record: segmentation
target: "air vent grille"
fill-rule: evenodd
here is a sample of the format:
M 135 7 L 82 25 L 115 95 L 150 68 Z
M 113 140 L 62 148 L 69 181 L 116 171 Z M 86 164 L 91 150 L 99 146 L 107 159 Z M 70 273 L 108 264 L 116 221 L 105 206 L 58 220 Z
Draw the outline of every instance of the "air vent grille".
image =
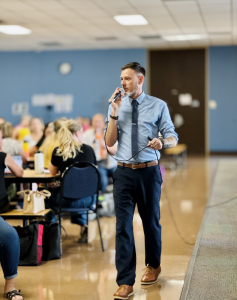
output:
M 117 38 L 112 36 L 108 37 L 99 37 L 95 38 L 95 40 L 100 41 L 112 41 L 117 40 Z
M 41 43 L 41 45 L 50 47 L 55 46 L 62 46 L 62 44 L 57 42 L 45 42 Z
M 161 36 L 159 35 L 150 35 L 146 36 L 140 36 L 142 39 L 147 40 L 152 40 L 161 39 Z

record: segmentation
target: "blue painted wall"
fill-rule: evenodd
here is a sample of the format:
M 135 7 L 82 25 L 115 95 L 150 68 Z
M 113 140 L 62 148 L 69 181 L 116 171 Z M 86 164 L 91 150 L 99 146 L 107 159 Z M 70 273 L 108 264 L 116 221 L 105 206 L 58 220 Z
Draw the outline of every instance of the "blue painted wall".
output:
M 107 101 L 116 88 L 120 86 L 120 74 L 121 66 L 131 61 L 138 61 L 146 68 L 147 64 L 146 59 L 146 49 L 123 49 L 121 50 L 104 50 L 82 51 L 62 51 L 35 53 L 31 52 L 0 52 L 0 115 L 15 125 L 20 121 L 20 116 L 12 116 L 11 108 L 12 103 L 29 101 L 30 107 L 30 113 L 34 116 L 42 117 L 45 122 L 53 120 L 63 116 L 75 118 L 80 115 L 89 117 L 98 112 L 105 113 L 107 110 Z M 72 113 L 55 114 L 53 110 L 49 111 L 44 107 L 32 107 L 31 102 L 32 94 L 49 94 L 47 93 L 62 94 L 74 94 L 74 108 Z M 59 64 L 65 61 L 70 62 L 73 68 L 72 72 L 68 75 L 61 75 L 58 71 Z M 146 92 L 147 82 L 144 87 Z
M 44 52 L 40 53 L 26 52 L 0 52 L 0 115 L 15 125 L 20 122 L 20 116 L 12 116 L 11 108 L 12 103 L 29 101 L 30 107 L 30 113 L 34 116 L 42 117 L 45 122 L 53 120 L 62 116 L 70 117 L 74 118 L 81 115 L 90 117 L 97 112 L 105 113 L 107 110 L 107 101 L 116 87 L 120 85 L 120 68 L 126 63 L 130 61 L 138 61 L 147 68 L 146 53 L 146 49 L 123 49 L 119 50 L 65 51 Z M 227 47 L 210 47 L 209 52 L 209 99 L 217 101 L 217 110 L 209 110 L 210 118 L 209 130 L 210 144 L 210 151 L 215 152 L 228 152 L 237 151 L 237 137 L 236 133 L 237 125 L 237 46 L 231 46 Z M 32 107 L 31 102 L 32 94 L 49 94 L 47 93 L 62 94 L 74 94 L 74 109 L 72 113 L 55 114 L 53 110 L 49 111 L 44 107 Z M 58 71 L 59 64 L 65 61 L 71 62 L 73 68 L 72 72 L 66 76 L 61 75 Z M 145 82 L 144 90 L 146 90 L 149 83 Z
M 227 46 L 223 47 L 210 47 L 209 52 L 209 100 L 216 100 L 217 104 L 217 108 L 214 110 L 209 109 L 209 115 L 210 125 L 209 123 L 210 149 L 211 152 L 237 152 L 237 46 Z

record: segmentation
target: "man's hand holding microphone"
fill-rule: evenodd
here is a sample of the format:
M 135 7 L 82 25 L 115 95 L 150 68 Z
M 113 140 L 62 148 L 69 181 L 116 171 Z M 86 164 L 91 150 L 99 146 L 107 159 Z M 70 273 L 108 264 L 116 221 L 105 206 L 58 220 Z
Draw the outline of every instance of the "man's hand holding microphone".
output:
M 109 104 L 112 106 L 112 110 L 110 115 L 110 119 L 106 133 L 106 143 L 108 147 L 112 147 L 116 142 L 117 138 L 117 123 L 119 111 L 122 103 L 122 98 L 124 91 L 123 89 L 117 88 L 116 88 L 115 92 L 114 92 L 109 100 Z
M 122 103 L 122 98 L 124 91 L 122 88 L 116 88 L 115 92 L 114 92 L 109 100 L 109 104 L 111 105 L 113 109 L 111 113 L 111 116 L 117 117 Z

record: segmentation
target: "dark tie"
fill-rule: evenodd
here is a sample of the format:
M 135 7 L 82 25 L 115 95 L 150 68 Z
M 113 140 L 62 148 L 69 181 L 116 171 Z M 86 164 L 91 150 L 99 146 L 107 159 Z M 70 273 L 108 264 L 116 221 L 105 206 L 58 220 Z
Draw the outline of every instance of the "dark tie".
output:
M 132 103 L 132 131 L 131 138 L 132 152 L 132 156 L 136 154 L 138 151 L 138 137 L 137 132 L 138 126 L 137 121 L 138 123 L 138 102 L 135 100 L 133 100 Z

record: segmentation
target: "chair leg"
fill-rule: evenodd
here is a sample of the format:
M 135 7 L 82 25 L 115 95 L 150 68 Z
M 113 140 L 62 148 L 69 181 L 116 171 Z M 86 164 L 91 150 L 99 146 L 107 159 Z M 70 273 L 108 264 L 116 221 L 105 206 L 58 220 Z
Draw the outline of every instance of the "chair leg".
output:
M 102 237 L 100 224 L 99 220 L 99 216 L 97 212 L 96 215 L 96 216 L 99 230 L 101 242 L 102 251 L 104 252 L 104 248 L 103 241 Z
M 60 230 L 60 235 L 62 235 L 61 226 L 61 215 L 59 213 L 58 218 L 58 219 Z
M 86 235 L 87 233 L 86 238 L 86 242 L 88 245 L 88 240 L 89 228 L 89 224 L 88 211 L 87 212 L 87 231 Z
M 60 247 L 61 257 L 63 252 L 62 247 L 62 237 L 61 222 L 61 216 L 59 213 L 58 218 L 59 225 L 60 231 Z

